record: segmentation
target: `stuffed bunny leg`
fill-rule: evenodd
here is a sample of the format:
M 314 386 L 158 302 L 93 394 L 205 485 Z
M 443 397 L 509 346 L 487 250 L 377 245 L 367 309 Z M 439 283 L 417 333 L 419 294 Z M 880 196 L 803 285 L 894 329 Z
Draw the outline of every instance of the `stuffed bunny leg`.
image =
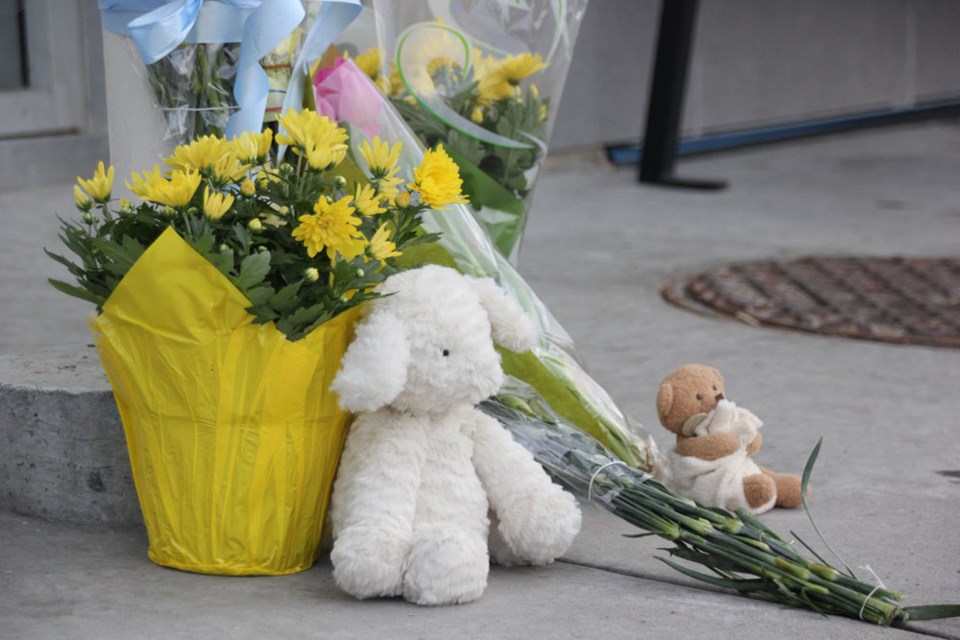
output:
M 389 409 L 359 415 L 350 430 L 341 460 L 332 500 L 332 513 L 334 544 L 331 554 L 334 578 L 339 587 L 357 598 L 386 597 L 402 595 L 404 588 L 404 572 L 413 543 L 413 525 L 416 509 L 416 500 L 426 447 L 423 430 L 415 419 Z
M 553 482 L 528 451 L 514 441 L 511 435 L 494 419 L 475 410 L 475 419 L 473 463 L 496 517 L 494 524 L 496 531 L 491 533 L 491 552 L 500 564 L 548 564 L 566 552 L 580 529 L 581 515 L 575 498 Z

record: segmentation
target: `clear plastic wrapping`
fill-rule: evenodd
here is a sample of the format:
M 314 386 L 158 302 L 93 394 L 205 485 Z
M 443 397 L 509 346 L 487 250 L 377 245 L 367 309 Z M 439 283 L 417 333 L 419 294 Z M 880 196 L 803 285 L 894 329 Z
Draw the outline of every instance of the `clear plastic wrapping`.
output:
M 441 144 L 461 168 L 465 192 L 471 197 L 471 209 L 499 250 L 515 264 L 536 182 L 547 148 L 547 144 L 587 0 L 530 0 L 507 2 L 500 0 L 460 0 L 413 3 L 368 0 L 365 17 L 341 35 L 338 46 L 373 79 L 427 148 Z
M 475 218 L 469 204 L 463 204 L 426 212 L 423 218 L 424 230 L 441 235 L 438 243 L 421 247 L 406 257 L 410 266 L 425 261 L 448 264 L 469 275 L 491 277 L 524 308 L 539 330 L 540 342 L 526 355 L 502 351 L 504 370 L 528 387 L 528 393 L 540 394 L 557 414 L 599 440 L 630 466 L 648 471 L 659 469 L 659 457 L 653 442 L 640 425 L 622 412 L 601 386 L 586 372 L 576 353 L 572 339 L 497 247 Z M 419 165 L 424 150 L 416 136 L 388 99 L 381 97 L 367 75 L 352 61 L 346 60 L 317 71 L 318 110 L 349 127 L 352 156 L 360 163 L 359 145 L 375 135 L 390 142 L 404 142 L 399 162 L 402 171 Z

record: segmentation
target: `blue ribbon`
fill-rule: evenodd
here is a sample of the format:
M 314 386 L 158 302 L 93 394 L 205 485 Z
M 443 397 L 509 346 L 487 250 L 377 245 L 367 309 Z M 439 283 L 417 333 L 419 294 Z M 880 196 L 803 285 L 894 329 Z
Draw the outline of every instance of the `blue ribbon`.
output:
M 261 131 L 269 87 L 268 75 L 259 65 L 259 60 L 284 40 L 304 19 L 304 11 L 300 0 L 98 0 L 104 28 L 116 33 L 132 37 L 147 65 L 163 58 L 183 42 L 206 43 L 241 42 L 234 93 L 239 108 L 228 121 L 225 134 L 229 139 L 246 131 Z M 283 109 L 295 108 L 302 97 L 303 85 L 308 66 L 358 14 L 361 8 L 358 0 L 331 0 L 322 3 L 320 12 L 305 40 L 304 46 L 295 66 Z

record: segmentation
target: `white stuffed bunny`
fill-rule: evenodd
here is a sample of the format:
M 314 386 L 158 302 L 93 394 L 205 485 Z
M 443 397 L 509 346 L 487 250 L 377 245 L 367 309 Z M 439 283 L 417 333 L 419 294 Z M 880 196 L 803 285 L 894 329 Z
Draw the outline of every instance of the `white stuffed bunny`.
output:
M 523 311 L 489 279 L 472 279 L 444 267 L 428 266 L 390 276 L 378 289 L 386 295 L 371 302 L 332 386 L 345 409 L 358 413 L 347 438 L 334 488 L 331 513 L 334 544 L 331 554 L 336 584 L 357 598 L 401 596 L 420 605 L 460 603 L 477 599 L 485 589 L 489 567 L 488 532 L 492 558 L 503 564 L 548 564 L 567 550 L 579 530 L 581 518 L 575 498 L 562 490 L 498 422 L 473 406 L 498 391 L 504 378 L 493 340 L 517 352 L 531 348 L 536 340 L 535 330 Z

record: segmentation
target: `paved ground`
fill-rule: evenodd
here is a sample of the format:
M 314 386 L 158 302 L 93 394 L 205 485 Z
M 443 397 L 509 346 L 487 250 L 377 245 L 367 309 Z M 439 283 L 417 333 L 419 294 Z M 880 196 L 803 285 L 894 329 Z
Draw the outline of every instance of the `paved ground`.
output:
M 555 160 L 541 182 L 520 269 L 574 338 L 597 379 L 666 446 L 668 433 L 657 425 L 653 399 L 659 379 L 674 367 L 693 360 L 712 364 L 726 373 L 728 396 L 765 420 L 765 442 L 759 461 L 778 470 L 798 471 L 820 435 L 826 438 L 814 478 L 813 508 L 820 527 L 851 567 L 870 566 L 888 587 L 906 592 L 909 604 L 960 601 L 960 441 L 956 408 L 960 350 L 899 346 L 748 327 L 736 321 L 702 317 L 662 303 L 657 290 L 673 278 L 735 260 L 806 255 L 957 255 L 960 242 L 960 122 L 914 124 L 724 154 L 681 163 L 682 174 L 730 179 L 732 188 L 714 195 L 637 186 L 632 171 L 613 169 L 583 155 Z M 478 603 L 426 610 L 399 601 L 355 602 L 335 589 L 326 558 L 309 572 L 284 578 L 220 578 L 187 574 L 152 566 L 145 556 L 145 538 L 139 529 L 88 528 L 0 513 L 0 638 L 403 638 L 622 637 L 857 638 L 960 637 L 960 620 L 918 623 L 905 629 L 878 629 L 856 621 L 832 619 L 700 588 L 656 560 L 663 542 L 622 538 L 629 526 L 588 505 L 583 533 L 564 561 L 542 569 L 493 569 L 487 592 Z M 58 270 L 38 249 L 56 245 L 54 211 L 71 212 L 69 185 L 0 195 L 0 314 L 0 355 L 53 345 L 81 348 L 89 342 L 84 319 L 88 308 L 49 289 L 42 280 Z M 795 529 L 806 541 L 814 538 L 803 512 L 778 511 L 764 521 L 782 534 Z

